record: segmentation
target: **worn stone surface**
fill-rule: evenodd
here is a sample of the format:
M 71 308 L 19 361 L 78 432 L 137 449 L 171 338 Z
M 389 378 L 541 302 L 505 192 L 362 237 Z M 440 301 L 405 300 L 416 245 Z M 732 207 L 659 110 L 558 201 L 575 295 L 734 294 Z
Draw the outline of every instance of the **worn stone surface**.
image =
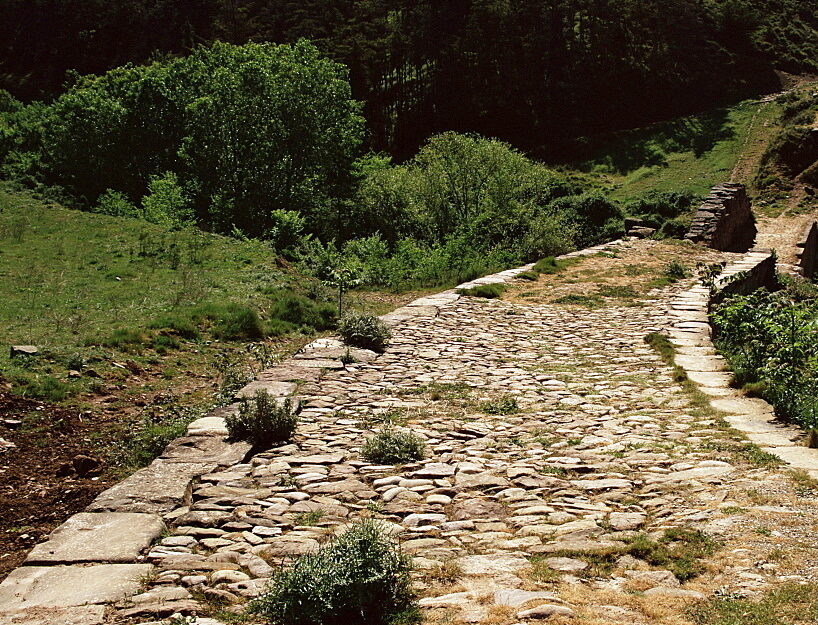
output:
M 12 612 L 30 608 L 61 608 L 91 604 L 101 604 L 115 602 L 137 593 L 141 586 L 142 579 L 150 572 L 152 566 L 145 564 L 104 564 L 87 566 L 25 566 L 14 570 L 0 585 L 0 605 L 5 612 Z
M 91 562 L 125 563 L 136 561 L 141 552 L 147 548 L 165 529 L 165 524 L 158 516 L 151 514 L 129 513 L 78 513 L 52 532 L 48 540 L 35 546 L 26 559 L 26 565 Z

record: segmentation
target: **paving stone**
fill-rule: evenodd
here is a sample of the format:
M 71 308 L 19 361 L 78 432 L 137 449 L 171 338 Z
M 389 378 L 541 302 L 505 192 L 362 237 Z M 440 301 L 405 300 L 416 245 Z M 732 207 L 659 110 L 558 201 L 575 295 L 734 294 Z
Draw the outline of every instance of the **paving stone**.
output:
M 28 608 L 54 607 L 61 608 L 91 604 L 99 604 L 115 602 L 135 594 L 140 590 L 143 578 L 153 569 L 149 564 L 103 564 L 88 566 L 26 566 L 13 570 L 0 586 L 0 605 L 7 611 L 14 611 Z
M 35 546 L 26 559 L 26 565 L 91 562 L 127 563 L 135 562 L 140 554 L 166 529 L 164 523 L 157 515 L 134 513 L 77 513 L 52 532 L 48 540 Z

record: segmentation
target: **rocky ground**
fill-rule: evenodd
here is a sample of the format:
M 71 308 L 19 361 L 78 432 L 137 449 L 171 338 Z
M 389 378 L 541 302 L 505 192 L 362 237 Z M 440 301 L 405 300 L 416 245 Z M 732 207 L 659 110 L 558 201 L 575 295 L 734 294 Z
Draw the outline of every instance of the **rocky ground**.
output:
M 427 623 L 502 625 L 531 622 L 609 624 L 701 623 L 691 610 L 711 597 L 756 597 L 784 582 L 813 582 L 818 570 L 813 538 L 818 512 L 814 482 L 803 473 L 794 473 L 731 430 L 644 339 L 670 326 L 670 298 L 692 285 L 692 278 L 654 289 L 644 278 L 669 259 L 713 261 L 730 256 L 651 241 L 635 241 L 533 284 L 520 281 L 501 301 L 465 297 L 441 307 L 434 319 L 422 317 L 399 324 L 387 352 L 372 361 L 330 367 L 298 386 L 304 409 L 294 442 L 203 476 L 194 487 L 192 506 L 172 511 L 173 529 L 156 543 L 146 558 L 158 567 L 140 594 L 119 605 L 114 620 L 121 623 L 153 622 L 174 614 L 197 614 L 227 622 L 242 614 L 246 601 L 259 593 L 276 567 L 313 549 L 356 517 L 376 517 L 388 525 L 414 557 L 421 606 Z M 412 429 L 427 441 L 427 459 L 404 466 L 374 466 L 360 459 L 359 450 L 367 436 L 385 422 Z M 610 285 L 634 287 L 605 292 L 586 307 L 555 302 L 548 292 L 595 293 Z

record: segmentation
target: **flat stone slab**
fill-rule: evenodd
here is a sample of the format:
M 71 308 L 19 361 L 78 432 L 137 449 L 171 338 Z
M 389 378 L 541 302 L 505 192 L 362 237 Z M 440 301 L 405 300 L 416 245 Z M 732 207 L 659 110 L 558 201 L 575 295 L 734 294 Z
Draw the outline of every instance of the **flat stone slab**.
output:
M 138 557 L 167 528 L 161 518 L 153 514 L 108 512 L 98 513 L 90 513 L 82 512 L 74 515 L 52 532 L 48 540 L 35 546 L 25 561 L 27 565 L 44 564 L 95 562 L 120 563 L 134 562 Z
M 286 397 L 291 395 L 296 391 L 297 387 L 296 383 L 291 382 L 256 379 L 245 386 L 236 393 L 235 398 L 236 400 L 244 398 L 252 399 L 255 395 L 257 391 L 266 391 L 270 396 L 277 397 Z M 306 364 L 303 366 L 310 366 Z
M 142 586 L 142 579 L 151 572 L 152 566 L 148 564 L 104 564 L 88 566 L 77 565 L 71 566 L 26 566 L 15 569 L 0 585 L 0 605 L 6 612 L 14 612 L 30 608 L 62 608 L 92 604 L 101 604 L 115 602 L 138 593 Z
M 728 387 L 732 379 L 732 374 L 720 372 L 710 372 L 688 371 L 687 374 L 689 379 L 698 385 L 710 387 Z
M 113 511 L 120 512 L 138 512 L 163 514 L 183 505 L 189 505 L 192 489 L 191 481 L 196 477 L 213 471 L 216 467 L 216 463 L 200 463 L 168 462 L 161 460 L 156 461 L 100 494 L 86 509 L 91 512 Z
M 89 605 L 61 608 L 31 608 L 16 612 L 4 613 L 0 612 L 0 625 L 102 625 L 105 621 L 105 605 Z
M 772 418 L 773 412 L 772 406 L 762 399 L 756 398 L 739 397 L 735 398 L 711 400 L 711 404 L 714 409 L 727 413 L 735 415 L 756 415 L 760 417 L 768 416 Z
M 818 450 L 802 446 L 791 446 L 789 447 L 775 447 L 761 448 L 765 451 L 777 456 L 795 468 L 804 469 L 811 473 L 818 472 Z
M 251 444 L 243 442 L 228 443 L 223 436 L 203 435 L 196 435 L 177 438 L 168 445 L 159 458 L 168 463 L 199 463 L 214 464 L 218 466 L 231 466 L 242 461 L 251 448 Z

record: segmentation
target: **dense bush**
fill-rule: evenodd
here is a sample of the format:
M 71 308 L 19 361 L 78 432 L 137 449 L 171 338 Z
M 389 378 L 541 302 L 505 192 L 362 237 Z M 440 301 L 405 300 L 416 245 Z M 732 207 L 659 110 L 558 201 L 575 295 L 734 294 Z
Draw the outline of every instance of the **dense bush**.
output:
M 425 444 L 418 436 L 411 432 L 397 430 L 391 427 L 385 427 L 364 442 L 361 451 L 361 455 L 365 460 L 377 464 L 399 464 L 423 459 L 425 448 Z
M 814 295 L 803 300 L 804 290 L 789 289 L 775 293 L 760 290 L 746 296 L 735 296 L 722 303 L 712 315 L 717 347 L 727 356 L 733 370 L 736 383 L 741 386 L 750 385 L 754 394 L 760 394 L 773 404 L 778 415 L 811 429 L 818 428 L 818 301 Z
M 684 220 L 680 218 L 690 213 L 695 198 L 692 194 L 684 192 L 664 192 L 652 191 L 627 203 L 624 210 L 630 216 L 640 219 L 650 227 L 657 229 L 660 238 L 682 238 L 686 232 L 687 226 Z
M 250 611 L 260 615 L 276 625 L 407 625 L 419 621 L 410 581 L 411 559 L 401 552 L 398 545 L 376 521 L 364 520 L 353 524 L 348 530 L 321 546 L 317 552 L 301 556 L 291 568 L 280 571 L 273 575 L 265 592 L 251 604 Z
M 28 178 L 67 189 L 79 204 L 103 211 L 130 212 L 124 200 L 150 221 L 172 225 L 196 217 L 201 224 L 226 233 L 235 227 L 257 236 L 268 236 L 286 247 L 303 224 L 290 213 L 295 210 L 316 230 L 320 230 L 336 197 L 342 196 L 363 129 L 358 104 L 352 101 L 345 68 L 322 57 L 314 46 L 303 41 L 293 45 L 251 44 L 236 46 L 220 43 L 198 48 L 187 57 L 115 69 L 101 76 L 81 77 L 50 105 L 35 104 L 3 114 L 0 154 L 6 176 Z
M 386 346 L 391 338 L 391 332 L 384 322 L 375 316 L 356 313 L 351 313 L 346 315 L 340 320 L 338 330 L 343 341 L 349 345 L 381 352 Z
M 264 389 L 258 389 L 255 394 L 253 399 L 242 398 L 238 414 L 230 414 L 225 419 L 229 441 L 249 441 L 256 449 L 267 449 L 278 443 L 288 441 L 294 433 L 298 419 L 288 397 L 281 404 Z

